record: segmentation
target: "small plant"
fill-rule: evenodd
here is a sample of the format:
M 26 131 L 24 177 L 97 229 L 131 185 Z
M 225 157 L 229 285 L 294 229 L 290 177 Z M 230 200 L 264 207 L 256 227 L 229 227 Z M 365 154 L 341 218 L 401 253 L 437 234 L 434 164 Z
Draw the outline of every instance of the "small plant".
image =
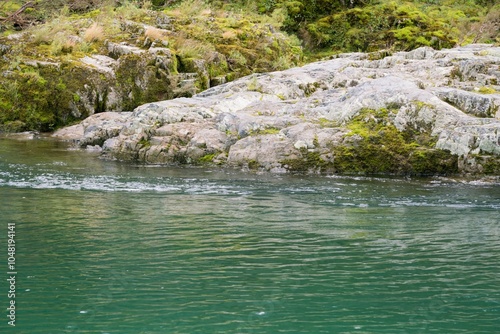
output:
M 32 37 L 32 41 L 36 44 L 38 45 L 43 44 L 50 44 L 52 37 L 52 35 L 48 26 L 44 25 L 45 26 L 38 27 L 38 29 L 33 30 Z
M 450 72 L 450 78 L 453 79 L 458 79 L 459 81 L 463 81 L 464 79 L 463 75 L 459 68 L 456 66 L 454 66 L 452 70 Z
M 72 36 L 67 36 L 64 34 L 57 34 L 51 44 L 49 50 L 51 55 L 56 56 L 63 54 L 67 54 L 73 52 L 77 45 L 77 39 L 70 37 Z
M 212 162 L 216 155 L 212 153 L 213 154 L 207 154 L 203 156 L 199 159 L 199 163 L 203 164 L 207 164 Z
M 84 42 L 79 43 L 76 48 L 76 51 L 79 51 L 85 53 L 89 53 L 93 51 L 91 43 L 83 41 Z
M 183 36 L 178 36 L 175 41 L 175 45 L 177 54 L 183 58 L 196 58 L 203 59 L 208 56 L 209 53 L 215 50 L 213 45 L 206 43 L 193 39 L 186 38 Z
M 233 30 L 228 30 L 223 33 L 222 32 L 222 37 L 224 40 L 228 40 L 235 39 L 237 37 L 237 33 Z
M 97 23 L 93 23 L 90 27 L 86 29 L 83 35 L 83 39 L 88 42 L 94 42 L 104 40 L 105 36 L 104 35 L 104 31 L 103 27 L 99 24 Z
M 247 86 L 248 91 L 253 91 L 262 92 L 262 87 L 259 83 L 256 76 L 255 75 L 248 81 Z
M 150 26 L 146 28 L 144 35 L 152 40 L 164 40 L 166 36 L 166 31 L 161 29 L 156 28 L 151 26 Z
M 249 135 L 251 136 L 264 135 L 274 135 L 279 134 L 281 129 L 274 127 L 267 127 L 265 128 L 254 130 L 249 131 Z
M 138 145 L 142 148 L 147 148 L 151 146 L 151 141 L 147 138 L 143 137 L 139 140 Z

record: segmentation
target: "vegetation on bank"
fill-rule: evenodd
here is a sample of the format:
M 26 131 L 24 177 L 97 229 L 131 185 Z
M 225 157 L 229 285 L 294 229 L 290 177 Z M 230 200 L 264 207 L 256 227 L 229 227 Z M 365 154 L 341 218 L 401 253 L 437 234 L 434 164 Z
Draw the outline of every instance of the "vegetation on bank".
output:
M 113 107 L 112 94 L 123 96 L 121 101 L 114 104 L 116 109 L 130 110 L 139 105 L 151 101 L 189 95 L 203 89 L 255 72 L 281 70 L 339 52 L 387 50 L 407 50 L 422 46 L 440 48 L 475 42 L 499 43 L 500 7 L 495 0 L 284 0 L 205 0 L 129 0 L 13 0 L 0 3 L 0 131 L 18 131 L 29 130 L 50 131 L 86 117 L 89 113 L 109 110 Z M 132 45 L 144 50 L 154 46 L 170 50 L 164 64 L 157 64 L 159 58 L 148 59 L 133 53 L 122 57 L 115 78 L 83 67 L 76 61 L 86 56 L 110 53 L 110 45 Z M 185 74 L 196 73 L 196 80 L 188 80 Z M 92 87 L 84 91 L 81 86 Z
M 264 4 L 259 8 L 266 13 L 277 8 L 286 8 L 287 15 L 282 28 L 289 33 L 295 33 L 312 52 L 313 57 L 322 51 L 327 53 L 333 50 L 340 52 L 352 51 L 369 52 L 383 49 L 408 50 L 422 46 L 430 46 L 437 49 L 476 42 L 499 43 L 500 7 L 495 0 L 415 0 L 409 1 L 389 0 L 260 0 Z
M 329 172 L 345 174 L 369 174 L 416 175 L 421 176 L 455 174 L 459 172 L 458 165 L 458 157 L 447 151 L 435 149 L 436 138 L 431 135 L 430 131 L 417 131 L 409 128 L 402 132 L 394 126 L 393 121 L 397 114 L 397 110 L 383 108 L 378 110 L 364 109 L 346 125 L 350 131 L 345 136 L 342 144 L 331 148 L 334 153 L 334 161 L 327 161 L 323 160 L 319 151 L 305 149 L 301 151 L 302 156 L 296 159 L 288 159 L 282 162 L 291 172 Z M 328 124 L 335 127 L 337 124 Z
M 38 1 L 31 6 L 23 7 L 20 2 L 10 1 L 11 7 L 2 6 L 4 19 L 9 16 L 5 9 L 18 14 L 5 22 L 0 40 L 0 130 L 7 131 L 40 130 L 49 131 L 84 118 L 92 113 L 110 110 L 129 110 L 148 102 L 191 95 L 207 88 L 256 72 L 266 72 L 285 69 L 302 63 L 302 48 L 297 38 L 282 32 L 271 16 L 213 6 L 199 1 L 178 2 L 162 9 L 149 2 L 83 1 Z M 107 55 L 117 60 L 116 73 L 110 74 L 82 63 L 81 59 L 95 55 Z

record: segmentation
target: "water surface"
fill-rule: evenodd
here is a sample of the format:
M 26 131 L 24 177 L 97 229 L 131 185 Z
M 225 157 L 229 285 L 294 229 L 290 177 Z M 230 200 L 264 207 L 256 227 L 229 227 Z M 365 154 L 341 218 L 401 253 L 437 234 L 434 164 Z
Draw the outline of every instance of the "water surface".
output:
M 260 175 L 232 170 L 146 166 L 101 160 L 95 153 L 69 150 L 65 144 L 48 140 L 25 141 L 0 138 L 0 241 L 6 246 L 8 223 L 16 223 L 17 315 L 15 329 L 8 326 L 5 311 L 0 332 L 35 333 L 499 333 L 500 313 L 500 185 L 480 182 L 458 182 L 442 179 L 421 179 Z M 8 307 L 6 279 L 0 285 L 2 308 Z M 7 279 L 7 255 L 5 250 L 2 261 L 3 275 Z

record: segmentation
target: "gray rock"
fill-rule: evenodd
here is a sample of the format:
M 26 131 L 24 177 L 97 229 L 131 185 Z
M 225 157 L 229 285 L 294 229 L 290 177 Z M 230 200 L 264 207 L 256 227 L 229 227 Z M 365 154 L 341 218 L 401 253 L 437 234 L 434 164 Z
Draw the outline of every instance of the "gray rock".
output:
M 118 62 L 114 59 L 103 55 L 94 55 L 92 56 L 86 56 L 80 60 L 83 63 L 91 66 L 97 69 L 99 72 L 107 74 L 111 74 L 113 77 L 115 74 L 115 68 Z
M 211 88 L 191 98 L 182 98 L 145 104 L 135 109 L 133 113 L 105 120 L 92 116 L 84 122 L 84 128 L 74 127 L 74 136 L 82 146 L 102 144 L 103 154 L 111 158 L 140 161 L 148 163 L 196 163 L 209 161 L 246 168 L 256 168 L 276 172 L 295 170 L 314 172 L 321 171 L 335 171 L 336 160 L 342 150 L 354 150 L 368 139 L 352 130 L 353 123 L 372 124 L 384 122 L 380 127 L 392 127 L 416 140 L 419 153 L 442 150 L 461 159 L 458 167 L 464 172 L 481 172 L 481 164 L 472 162 L 480 154 L 482 161 L 497 161 L 500 154 L 500 139 L 499 94 L 481 94 L 473 90 L 493 81 L 495 73 L 500 73 L 500 48 L 486 45 L 471 46 L 439 51 L 428 48 L 421 48 L 408 52 L 401 52 L 371 61 L 369 55 L 358 53 L 341 55 L 331 60 L 318 62 L 280 72 L 256 74 Z M 385 118 L 379 119 L 365 110 L 385 111 Z M 169 53 L 159 50 L 154 52 L 169 57 Z M 498 86 L 489 85 L 490 89 L 498 90 Z
M 9 45 L 1 44 L 0 45 L 0 56 L 2 56 L 8 52 L 10 51 L 11 47 Z
M 109 54 L 109 56 L 115 59 L 117 59 L 124 55 L 130 54 L 134 54 L 138 55 L 142 54 L 146 52 L 147 51 L 139 48 L 139 47 L 127 45 L 126 43 L 119 43 L 107 42 L 107 47 Z
M 96 114 L 75 125 L 60 129 L 52 134 L 53 137 L 74 142 L 83 147 L 92 146 L 101 146 L 106 140 L 117 136 L 120 132 L 129 122 L 131 116 L 131 112 L 105 112 Z
M 465 113 L 480 117 L 496 117 L 500 107 L 500 94 L 480 94 L 448 87 L 440 87 L 431 90 L 434 94 L 444 101 L 456 107 Z

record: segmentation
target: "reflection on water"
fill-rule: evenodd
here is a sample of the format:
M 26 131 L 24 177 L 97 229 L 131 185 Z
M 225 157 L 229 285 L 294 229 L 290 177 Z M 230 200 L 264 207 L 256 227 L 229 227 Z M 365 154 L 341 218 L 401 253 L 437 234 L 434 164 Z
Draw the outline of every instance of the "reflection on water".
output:
M 237 171 L 137 166 L 101 160 L 91 153 L 67 150 L 61 143 L 46 141 L 13 141 L 0 139 L 0 220 L 5 231 L 6 222 L 15 222 L 17 230 L 18 296 L 18 333 L 495 333 L 500 319 L 500 225 L 498 217 L 500 206 L 500 188 L 498 184 L 470 184 L 432 180 L 349 177 L 316 177 L 243 174 Z M 1 291 L 7 291 L 6 283 L 2 280 Z M 0 326 L 7 329 L 6 320 Z

